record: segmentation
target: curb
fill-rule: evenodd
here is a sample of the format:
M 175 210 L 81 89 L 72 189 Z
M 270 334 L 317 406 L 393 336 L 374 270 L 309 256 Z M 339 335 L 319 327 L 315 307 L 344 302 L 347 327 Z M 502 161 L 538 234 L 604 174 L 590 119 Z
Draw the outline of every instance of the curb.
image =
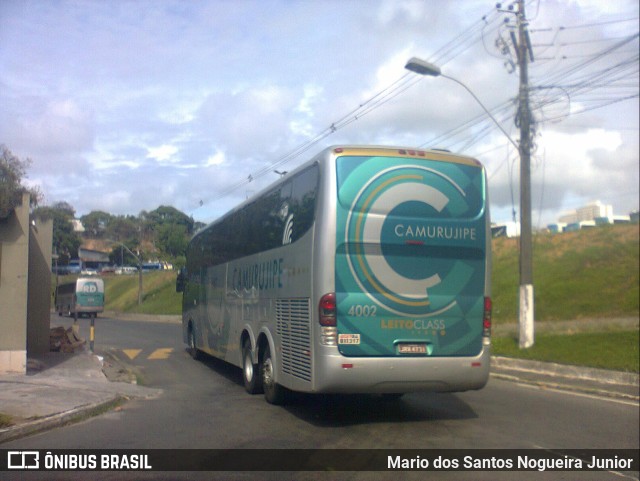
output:
M 592 368 L 518 359 L 495 356 L 491 357 L 491 376 L 503 380 L 534 385 L 546 388 L 569 391 L 620 399 L 637 403 L 640 399 L 639 387 L 640 375 L 632 373 Z
M 26 422 L 0 429 L 0 444 L 43 431 L 58 427 L 75 421 L 76 420 L 110 409 L 124 401 L 126 398 L 117 394 L 110 399 L 96 403 L 80 406 L 64 412 L 58 413 L 31 421 Z
M 640 375 L 633 373 L 617 371 L 544 362 L 518 359 L 495 356 L 491 356 L 491 367 L 502 368 L 518 371 L 531 372 L 545 375 L 556 376 L 593 381 L 606 384 L 612 384 L 630 386 L 640 386 Z
M 126 321 L 152 322 L 176 324 L 182 324 L 182 315 L 151 314 L 135 313 L 127 313 L 116 311 L 102 311 L 101 316 L 107 318 L 111 318 Z

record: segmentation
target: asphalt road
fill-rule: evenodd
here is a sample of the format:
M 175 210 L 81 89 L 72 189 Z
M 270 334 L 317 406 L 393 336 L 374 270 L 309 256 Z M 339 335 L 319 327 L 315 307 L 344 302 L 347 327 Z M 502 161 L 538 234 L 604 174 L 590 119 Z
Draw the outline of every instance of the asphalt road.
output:
M 399 400 L 387 401 L 367 396 L 324 396 L 298 395 L 285 407 L 268 405 L 261 395 L 249 396 L 243 388 L 240 370 L 211 358 L 196 362 L 190 358 L 182 342 L 180 325 L 168 323 L 125 321 L 97 318 L 95 352 L 108 352 L 124 360 L 134 370 L 145 385 L 163 390 L 163 394 L 152 400 L 130 400 L 121 407 L 89 420 L 2 445 L 7 449 L 136 449 L 159 448 L 186 449 L 234 448 L 405 449 L 472 449 L 541 448 L 550 450 L 603 448 L 638 448 L 638 404 L 622 401 L 542 389 L 494 379 L 481 391 L 451 394 L 409 394 Z M 184 473 L 184 479 L 425 479 L 425 473 L 404 472 L 283 473 Z M 615 472 L 526 472 L 525 479 L 636 479 L 637 473 Z M 514 472 L 428 473 L 429 479 L 524 479 Z M 181 473 L 138 473 L 129 479 L 176 479 Z M 88 479 L 87 473 L 61 473 L 56 479 Z M 47 479 L 44 473 L 22 473 L 17 479 Z M 123 479 L 123 473 L 103 473 L 92 479 Z M 80 320 L 83 332 L 88 336 L 88 320 Z

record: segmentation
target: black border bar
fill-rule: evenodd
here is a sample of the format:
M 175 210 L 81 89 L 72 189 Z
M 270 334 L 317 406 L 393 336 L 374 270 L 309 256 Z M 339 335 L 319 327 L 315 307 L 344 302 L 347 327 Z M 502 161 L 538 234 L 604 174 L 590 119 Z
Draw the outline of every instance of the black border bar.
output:
M 43 450 L 1 449 L 0 454 L 0 471 L 237 471 L 286 471 L 293 472 L 316 471 L 557 471 L 596 471 L 637 472 L 639 468 L 639 449 L 570 449 L 556 450 L 534 449 L 354 449 L 154 449 Z

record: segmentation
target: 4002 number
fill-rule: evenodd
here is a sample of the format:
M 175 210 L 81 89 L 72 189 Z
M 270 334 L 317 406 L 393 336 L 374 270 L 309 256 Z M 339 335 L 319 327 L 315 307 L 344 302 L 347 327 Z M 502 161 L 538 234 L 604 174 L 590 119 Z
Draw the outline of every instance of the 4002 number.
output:
M 355 317 L 375 317 L 377 312 L 377 306 L 373 305 L 352 305 L 348 311 L 348 315 Z

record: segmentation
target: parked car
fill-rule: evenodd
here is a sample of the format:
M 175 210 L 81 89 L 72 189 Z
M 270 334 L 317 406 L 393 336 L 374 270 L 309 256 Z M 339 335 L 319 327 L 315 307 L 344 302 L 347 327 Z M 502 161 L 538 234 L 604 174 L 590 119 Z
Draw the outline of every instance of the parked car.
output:
M 115 272 L 116 275 L 124 275 L 133 274 L 137 273 L 138 269 L 137 267 L 129 266 L 118 266 L 120 267 L 116 267 Z
M 82 261 L 79 259 L 72 259 L 66 267 L 67 267 L 67 274 L 80 274 L 82 270 Z

